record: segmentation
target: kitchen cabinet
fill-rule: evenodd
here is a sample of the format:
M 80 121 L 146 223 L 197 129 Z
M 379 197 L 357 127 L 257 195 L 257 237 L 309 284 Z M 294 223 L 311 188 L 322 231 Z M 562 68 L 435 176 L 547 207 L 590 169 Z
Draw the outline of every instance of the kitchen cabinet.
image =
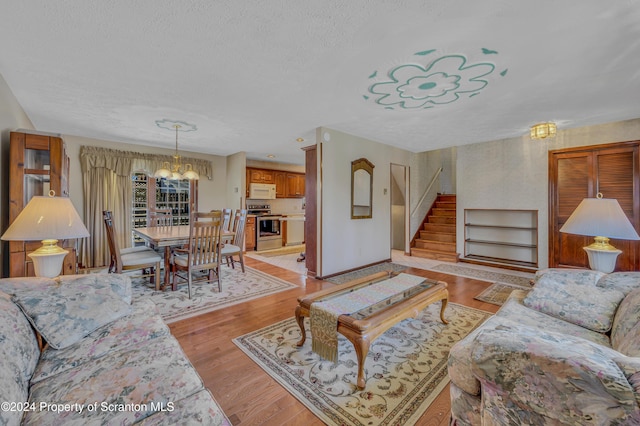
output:
M 287 176 L 286 196 L 289 198 L 300 198 L 304 197 L 305 193 L 305 175 L 296 173 L 288 173 Z
M 249 179 L 248 183 L 260 183 L 275 184 L 274 170 L 258 169 L 249 169 Z
M 282 198 L 287 197 L 287 173 L 283 171 L 274 171 L 274 179 L 276 186 L 276 198 Z
M 303 198 L 305 195 L 305 173 L 297 173 L 278 170 L 261 169 L 253 168 L 246 168 L 246 180 L 247 184 L 246 197 L 249 198 L 249 185 L 252 183 L 267 183 L 276 185 L 276 198 Z
M 255 250 L 256 242 L 256 216 L 247 216 L 245 227 L 245 251 L 251 251 Z
M 69 197 L 69 187 L 68 180 L 70 163 L 65 148 L 65 144 L 61 138 L 53 136 L 15 132 L 10 132 L 9 185 L 9 225 L 13 222 L 31 199 L 35 196 L 47 196 L 50 190 L 55 192 L 55 196 L 64 197 Z M 9 246 L 9 277 L 35 276 L 32 260 L 26 255 L 36 250 L 43 244 L 39 241 L 10 241 Z M 76 239 L 58 241 L 60 245 L 69 252 L 65 257 L 61 274 L 77 274 Z

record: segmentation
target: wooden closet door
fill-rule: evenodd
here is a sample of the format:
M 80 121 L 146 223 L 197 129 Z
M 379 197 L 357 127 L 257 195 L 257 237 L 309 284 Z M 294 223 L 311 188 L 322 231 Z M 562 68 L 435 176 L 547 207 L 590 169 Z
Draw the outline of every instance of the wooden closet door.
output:
M 593 181 L 591 177 L 593 166 L 593 157 L 590 153 L 580 152 L 577 153 L 554 154 L 552 166 L 549 170 L 554 172 L 550 180 L 553 184 L 550 189 L 550 230 L 549 234 L 550 248 L 550 254 L 549 267 L 588 267 L 588 259 L 586 253 L 582 248 L 587 245 L 588 237 L 558 232 L 578 205 L 584 198 L 591 197 L 593 193 Z
M 597 188 L 596 193 L 601 192 L 604 198 L 613 198 L 617 199 L 621 207 L 635 228 L 636 232 L 640 231 L 640 213 L 639 156 L 639 146 L 599 151 L 594 152 L 597 181 Z M 639 242 L 628 240 L 618 240 L 612 239 L 610 243 L 623 252 L 617 259 L 616 270 L 627 271 L 640 269 Z
M 583 248 L 593 242 L 593 238 L 569 234 L 560 233 L 559 230 L 576 208 L 583 198 L 594 198 L 600 192 L 606 198 L 616 198 L 637 230 L 639 229 L 640 219 L 639 169 L 638 142 L 591 147 L 586 147 L 550 152 L 550 200 L 549 267 L 572 267 L 589 268 L 588 258 Z M 640 265 L 639 243 L 626 240 L 611 240 L 611 244 L 624 252 L 617 259 L 616 270 L 638 270 Z

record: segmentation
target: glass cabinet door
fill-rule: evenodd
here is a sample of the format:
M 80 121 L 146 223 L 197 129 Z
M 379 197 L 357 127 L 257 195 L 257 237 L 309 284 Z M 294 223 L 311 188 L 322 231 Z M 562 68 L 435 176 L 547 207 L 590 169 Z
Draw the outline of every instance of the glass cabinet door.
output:
M 33 196 L 39 196 L 48 195 L 50 190 L 50 152 L 47 150 L 33 149 L 25 149 L 24 158 L 24 205 L 26 205 Z M 62 194 L 55 194 L 59 196 Z

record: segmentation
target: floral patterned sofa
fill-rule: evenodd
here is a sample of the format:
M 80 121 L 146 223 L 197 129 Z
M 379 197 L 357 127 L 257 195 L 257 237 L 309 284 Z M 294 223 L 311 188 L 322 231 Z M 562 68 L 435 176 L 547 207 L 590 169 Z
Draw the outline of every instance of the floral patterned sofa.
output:
M 150 300 L 131 301 L 131 281 L 127 276 L 114 274 L 92 274 L 59 277 L 58 281 L 44 278 L 0 278 L 0 425 L 32 424 L 43 425 L 141 424 L 145 425 L 184 424 L 226 425 L 230 423 L 207 389 Z
M 516 290 L 494 316 L 452 348 L 448 360 L 450 385 L 452 425 L 565 425 L 640 425 L 640 272 L 624 272 L 605 274 L 594 271 L 559 269 L 549 269 L 538 273 L 532 291 Z

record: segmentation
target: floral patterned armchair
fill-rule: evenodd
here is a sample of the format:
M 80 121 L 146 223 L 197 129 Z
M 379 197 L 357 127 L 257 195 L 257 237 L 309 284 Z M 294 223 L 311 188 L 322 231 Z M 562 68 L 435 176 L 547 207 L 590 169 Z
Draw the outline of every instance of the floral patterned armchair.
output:
M 601 425 L 640 425 L 640 272 L 625 272 L 605 274 L 594 271 L 550 269 L 539 272 L 532 292 L 516 291 L 494 316 L 452 348 L 448 362 L 451 381 L 451 422 L 456 425 L 544 425 L 548 424 Z

